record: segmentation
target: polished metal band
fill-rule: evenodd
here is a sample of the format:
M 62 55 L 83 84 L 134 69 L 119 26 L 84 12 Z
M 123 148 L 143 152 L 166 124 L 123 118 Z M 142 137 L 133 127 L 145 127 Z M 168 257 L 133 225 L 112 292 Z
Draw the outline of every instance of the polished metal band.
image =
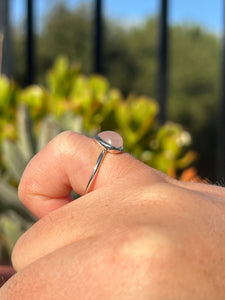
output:
M 97 161 L 95 166 L 93 170 L 93 172 L 90 178 L 86 188 L 85 193 L 88 193 L 90 187 L 99 169 L 105 155 L 107 150 L 105 148 L 100 154 Z
M 103 149 L 100 154 L 98 158 L 94 168 L 91 176 L 86 187 L 85 192 L 86 193 L 88 193 L 90 190 L 92 184 L 99 170 L 105 156 L 107 152 L 114 153 L 114 154 L 119 153 L 121 153 L 123 150 L 123 145 L 122 145 L 118 147 L 108 143 L 108 142 L 104 140 L 97 134 L 95 137 L 96 142 L 100 145 Z M 114 134 L 116 134 L 115 132 Z

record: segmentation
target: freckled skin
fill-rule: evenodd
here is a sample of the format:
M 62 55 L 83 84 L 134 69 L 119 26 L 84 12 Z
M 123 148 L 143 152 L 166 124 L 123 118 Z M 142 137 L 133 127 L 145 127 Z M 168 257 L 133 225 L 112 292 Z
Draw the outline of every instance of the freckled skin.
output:
M 97 299 L 134 300 L 225 300 L 225 189 L 211 185 L 179 182 L 141 163 L 126 153 L 115 155 L 108 152 L 96 178 L 91 187 L 91 192 L 84 196 L 84 192 L 99 153 L 99 146 L 91 139 L 72 132 L 64 132 L 51 141 L 43 150 L 33 158 L 26 168 L 19 187 L 19 195 L 21 200 L 28 209 L 40 219 L 18 241 L 13 251 L 12 260 L 17 272 L 0 290 L 0 300 L 71 299 L 93 300 Z M 70 194 L 72 189 L 82 196 L 77 201 L 71 201 Z

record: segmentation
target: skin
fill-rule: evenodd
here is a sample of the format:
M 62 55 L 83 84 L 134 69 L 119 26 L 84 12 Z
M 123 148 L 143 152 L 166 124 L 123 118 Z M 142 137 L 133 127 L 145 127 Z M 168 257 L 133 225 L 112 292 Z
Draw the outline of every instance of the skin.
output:
M 20 200 L 40 220 L 26 232 L 18 241 L 13 252 L 12 261 L 17 273 L 0 289 L 0 299 L 7 300 L 34 299 L 72 299 L 93 300 L 97 299 L 152 300 L 221 300 L 225 298 L 225 189 L 211 185 L 179 182 L 141 163 L 127 153 L 115 154 L 107 153 L 90 193 L 83 195 L 101 148 L 94 140 L 73 132 L 64 132 L 54 139 L 30 161 L 21 180 L 19 191 Z M 70 193 L 72 188 L 83 197 L 71 202 Z

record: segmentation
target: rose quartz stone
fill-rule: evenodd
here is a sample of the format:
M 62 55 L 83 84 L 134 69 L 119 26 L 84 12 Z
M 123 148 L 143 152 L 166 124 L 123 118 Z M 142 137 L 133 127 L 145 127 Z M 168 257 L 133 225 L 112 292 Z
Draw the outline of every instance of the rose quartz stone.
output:
M 104 131 L 98 134 L 98 135 L 102 140 L 111 145 L 117 148 L 119 148 L 123 146 L 123 140 L 121 136 L 117 133 L 113 131 Z

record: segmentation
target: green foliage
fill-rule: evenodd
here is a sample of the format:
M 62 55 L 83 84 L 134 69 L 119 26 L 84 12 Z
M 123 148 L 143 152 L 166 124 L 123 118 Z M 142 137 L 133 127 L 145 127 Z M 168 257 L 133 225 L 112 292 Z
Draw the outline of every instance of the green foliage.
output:
M 195 152 L 190 150 L 191 136 L 179 125 L 171 122 L 160 126 L 157 121 L 157 116 L 159 109 L 157 102 L 153 99 L 143 96 L 136 96 L 131 94 L 126 100 L 118 89 L 111 88 L 106 78 L 98 75 L 86 76 L 82 75 L 78 67 L 73 65 L 64 57 L 60 57 L 55 63 L 52 69 L 48 72 L 46 80 L 46 88 L 39 86 L 30 86 L 24 89 L 20 89 L 13 83 L 4 77 L 0 78 L 0 84 L 4 92 L 1 97 L 2 109 L 2 123 L 0 123 L 1 141 L 2 152 L 0 162 L 2 169 L 2 175 L 0 181 L 0 239 L 2 247 L 2 258 L 9 254 L 16 240 L 21 233 L 30 226 L 34 219 L 22 205 L 17 196 L 17 186 L 28 161 L 55 136 L 63 130 L 72 130 L 92 136 L 103 130 L 114 130 L 120 133 L 124 138 L 125 150 L 144 162 L 174 177 L 178 176 L 179 171 L 190 165 L 195 160 Z M 10 123 L 10 130 L 5 130 Z M 7 101 L 8 108 L 5 104 Z
M 204 29 L 192 24 L 193 25 L 183 25 L 171 26 L 169 32 L 169 88 L 168 111 L 169 119 L 182 124 L 192 135 L 195 147 L 200 154 L 201 163 L 200 170 L 206 176 L 213 175 L 213 166 L 215 154 L 215 147 L 208 147 L 208 140 L 212 141 L 212 145 L 216 144 L 216 115 L 218 108 L 220 81 L 220 38 Z M 138 95 L 145 95 L 156 98 L 157 63 L 158 57 L 158 26 L 156 18 L 148 18 L 138 25 L 129 27 L 124 20 L 120 22 L 109 19 L 105 20 L 104 31 L 104 74 L 112 85 L 120 89 L 125 96 L 133 92 Z M 92 68 L 93 54 L 91 50 L 93 38 L 92 11 L 89 6 L 78 6 L 73 10 L 69 9 L 61 2 L 60 6 L 49 10 L 44 23 L 42 32 L 37 37 L 37 59 L 38 79 L 42 84 L 46 69 L 51 66 L 56 57 L 60 54 L 65 54 L 72 60 L 81 63 L 84 74 L 91 74 Z M 21 50 L 24 43 L 24 35 L 17 30 L 15 34 L 15 66 L 17 78 L 22 79 L 22 61 L 25 56 Z
M 104 77 L 97 75 L 85 76 L 81 74 L 79 68 L 75 65 L 70 65 L 69 61 L 64 57 L 60 57 L 55 63 L 52 69 L 47 73 L 46 88 L 39 86 L 30 86 L 24 89 L 17 89 L 15 93 L 15 85 L 11 83 L 4 77 L 0 79 L 0 82 L 7 82 L 8 92 L 4 95 L 15 94 L 13 101 L 10 99 L 11 111 L 15 113 L 17 109 L 17 125 L 14 121 L 13 131 L 9 135 L 10 138 L 18 136 L 18 145 L 13 148 L 4 142 L 3 145 L 4 153 L 8 153 L 13 157 L 22 147 L 24 151 L 23 155 L 28 160 L 33 156 L 36 151 L 37 143 L 32 135 L 31 126 L 31 121 L 28 117 L 23 108 L 17 105 L 26 104 L 31 115 L 34 125 L 34 132 L 36 136 L 41 137 L 40 131 L 43 126 L 43 118 L 47 116 L 50 117 L 60 124 L 59 129 L 55 130 L 56 135 L 61 130 L 74 128 L 89 135 L 92 135 L 101 130 L 117 130 L 124 138 L 127 152 L 132 152 L 136 157 L 140 159 L 144 151 L 157 152 L 164 156 L 164 150 L 171 152 L 170 159 L 174 160 L 174 169 L 185 168 L 190 162 L 184 165 L 177 164 L 177 160 L 184 156 L 187 147 L 191 142 L 190 135 L 183 145 L 180 141 L 184 140 L 183 135 L 189 136 L 181 126 L 173 123 L 169 123 L 160 127 L 157 121 L 157 116 L 159 109 L 157 102 L 153 99 L 146 96 L 137 96 L 130 94 L 126 99 L 118 89 L 111 88 L 108 80 Z M 4 125 L 10 123 L 12 119 L 11 114 L 7 114 L 6 108 L 2 117 Z M 13 165 L 20 165 L 23 161 L 19 155 Z M 18 179 L 21 175 L 20 173 L 16 174 L 12 165 L 11 170 Z M 165 166 L 159 169 L 168 174 L 168 170 Z M 3 127 L 1 131 L 4 139 L 6 135 Z M 153 158 L 146 163 L 154 164 Z M 11 157 L 7 163 L 10 164 Z
M 13 128 L 12 124 L 14 121 L 15 109 L 17 94 L 17 90 L 16 85 L 12 82 L 11 82 L 5 77 L 0 77 L 0 92 L 1 90 L 0 97 L 0 129 L 1 127 L 0 134 L 0 143 L 6 135 L 9 136 L 14 137 L 14 133 L 15 131 Z

